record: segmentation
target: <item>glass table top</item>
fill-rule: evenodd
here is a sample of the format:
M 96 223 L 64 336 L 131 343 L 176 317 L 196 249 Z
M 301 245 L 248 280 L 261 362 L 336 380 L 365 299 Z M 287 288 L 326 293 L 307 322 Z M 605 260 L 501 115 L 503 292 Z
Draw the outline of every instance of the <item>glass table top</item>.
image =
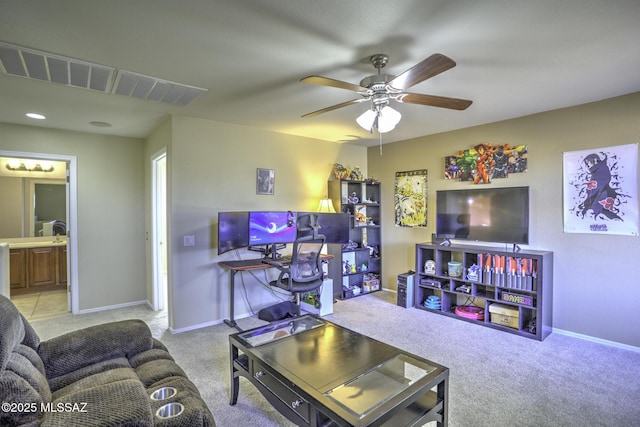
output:
M 371 370 L 336 387 L 323 394 L 358 418 L 362 418 L 378 407 L 402 392 L 423 378 L 437 368 L 415 359 L 407 355 L 401 354 L 390 359 Z
M 286 337 L 294 335 L 322 326 L 326 324 L 323 320 L 307 315 L 293 319 L 288 319 L 270 324 L 261 328 L 251 330 L 237 335 L 239 339 L 252 346 L 255 347 L 276 341 Z

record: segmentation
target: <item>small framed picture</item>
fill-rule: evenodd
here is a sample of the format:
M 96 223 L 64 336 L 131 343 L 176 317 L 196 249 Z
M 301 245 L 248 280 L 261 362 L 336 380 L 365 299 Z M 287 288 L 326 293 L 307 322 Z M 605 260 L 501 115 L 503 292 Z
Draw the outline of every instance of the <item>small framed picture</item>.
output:
M 256 193 L 259 195 L 274 195 L 275 183 L 275 169 L 267 169 L 257 168 L 256 185 Z

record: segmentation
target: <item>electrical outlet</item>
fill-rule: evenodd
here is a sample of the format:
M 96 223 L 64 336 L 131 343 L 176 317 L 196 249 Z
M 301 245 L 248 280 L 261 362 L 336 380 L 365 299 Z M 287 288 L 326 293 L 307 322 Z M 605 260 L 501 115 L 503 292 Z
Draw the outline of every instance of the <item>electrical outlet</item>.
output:
M 190 247 L 195 246 L 195 236 L 193 235 L 185 235 L 184 238 L 184 247 Z

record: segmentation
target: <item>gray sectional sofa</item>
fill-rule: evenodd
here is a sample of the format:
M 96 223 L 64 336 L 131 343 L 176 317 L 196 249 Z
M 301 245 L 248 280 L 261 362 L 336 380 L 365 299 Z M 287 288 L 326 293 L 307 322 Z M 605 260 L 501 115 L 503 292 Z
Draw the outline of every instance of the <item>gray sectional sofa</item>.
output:
M 0 426 L 26 425 L 32 426 L 215 426 L 214 419 L 196 387 L 176 363 L 161 342 L 153 338 L 147 325 L 139 320 L 129 320 L 104 324 L 76 331 L 42 342 L 30 324 L 6 297 L 0 296 L 0 418 Z

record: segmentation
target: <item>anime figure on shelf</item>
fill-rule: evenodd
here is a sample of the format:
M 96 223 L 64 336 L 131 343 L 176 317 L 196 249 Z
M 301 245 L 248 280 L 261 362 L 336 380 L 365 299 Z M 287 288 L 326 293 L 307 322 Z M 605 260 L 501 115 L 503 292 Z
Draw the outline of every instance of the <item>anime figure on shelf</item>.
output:
M 352 269 L 352 267 L 349 261 L 347 260 L 345 260 L 344 263 L 344 274 L 350 274 Z
M 616 219 L 621 220 L 620 216 L 616 214 L 616 200 L 619 195 L 617 191 L 609 185 L 612 178 L 611 172 L 607 163 L 607 156 L 603 154 L 603 159 L 597 154 L 589 154 L 584 158 L 583 162 L 589 172 L 588 181 L 583 184 L 587 187 L 584 192 L 586 196 L 584 200 L 578 207 L 583 218 L 588 212 L 596 219 L 599 215 L 603 215 L 610 219 Z
M 335 163 L 332 170 L 334 177 L 339 180 L 343 180 L 348 178 L 350 174 L 350 170 L 346 168 L 342 165 L 338 163 Z
M 355 166 L 353 170 L 351 170 L 349 178 L 350 180 L 359 181 L 363 181 L 364 179 L 363 175 L 358 166 Z

